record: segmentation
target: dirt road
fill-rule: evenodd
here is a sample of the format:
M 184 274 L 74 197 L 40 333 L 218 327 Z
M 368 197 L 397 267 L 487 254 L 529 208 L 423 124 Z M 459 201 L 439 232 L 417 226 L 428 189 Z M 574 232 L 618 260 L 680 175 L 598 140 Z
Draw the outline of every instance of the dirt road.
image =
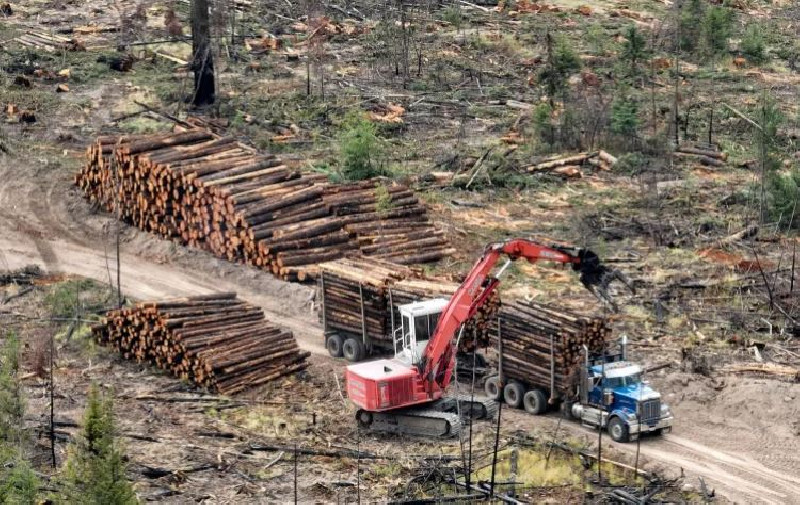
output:
M 35 173 L 21 176 L 6 163 L 0 163 L 0 247 L 0 268 L 14 268 L 33 263 L 44 264 L 48 270 L 80 275 L 103 282 L 115 277 L 113 230 L 114 226 L 108 216 L 93 213 L 69 183 L 68 174 L 57 171 L 39 176 Z M 302 348 L 324 355 L 321 329 L 313 312 L 313 288 L 281 282 L 254 269 L 233 265 L 196 251 L 191 251 L 126 227 L 123 233 L 121 278 L 124 293 L 137 298 L 156 298 L 222 291 L 236 291 L 243 298 L 262 307 L 267 317 L 294 331 Z M 676 472 L 682 467 L 688 476 L 703 476 L 712 488 L 732 500 L 747 503 L 800 503 L 800 477 L 797 472 L 798 442 L 777 443 L 768 434 L 715 426 L 704 427 L 692 426 L 692 419 L 679 419 L 675 432 L 660 439 L 647 439 L 641 445 L 642 456 L 648 463 Z M 508 419 L 520 427 L 534 424 L 551 427 L 556 422 L 553 417 L 537 418 L 513 411 Z M 618 450 L 632 453 L 637 449 L 634 444 L 613 444 Z M 592 433 L 576 424 L 567 428 L 578 436 Z M 763 461 L 764 447 L 774 454 L 770 464 Z

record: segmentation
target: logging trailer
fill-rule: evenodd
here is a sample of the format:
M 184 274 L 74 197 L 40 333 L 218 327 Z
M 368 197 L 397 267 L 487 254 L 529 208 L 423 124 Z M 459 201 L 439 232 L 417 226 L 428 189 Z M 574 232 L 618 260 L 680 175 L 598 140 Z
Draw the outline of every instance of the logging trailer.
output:
M 461 416 L 465 413 L 477 418 L 492 416 L 496 405 L 492 400 L 446 397 L 445 392 L 452 379 L 455 362 L 454 358 L 458 331 L 486 302 L 498 286 L 500 277 L 512 260 L 522 257 L 533 263 L 541 260 L 571 265 L 580 275 L 580 281 L 598 297 L 608 299 L 606 290 L 615 273 L 601 264 L 598 257 L 592 251 L 556 246 L 546 246 L 524 239 L 511 240 L 489 244 L 464 281 L 449 300 L 429 300 L 401 306 L 400 334 L 393 340 L 394 358 L 371 361 L 348 366 L 345 374 L 347 395 L 359 407 L 355 417 L 361 426 L 374 431 L 441 436 L 449 436 L 460 432 Z M 510 258 L 495 275 L 490 274 L 502 254 Z M 593 413 L 586 402 L 586 419 Z M 352 339 L 342 341 L 343 350 Z M 600 417 L 610 423 L 610 416 Z M 587 398 L 595 399 L 592 390 Z
M 331 298 L 327 284 L 325 270 L 320 271 L 319 284 L 319 291 L 321 303 L 321 316 L 324 333 L 324 345 L 332 357 L 339 358 L 343 357 L 348 361 L 355 363 L 371 357 L 400 354 L 408 358 L 414 353 L 421 355 L 424 348 L 419 348 L 412 351 L 409 346 L 412 327 L 415 341 L 425 342 L 429 340 L 435 329 L 442 311 L 449 300 L 442 297 L 408 303 L 395 303 L 391 286 L 387 287 L 386 294 L 389 302 L 386 309 L 389 326 L 387 333 L 375 334 L 367 323 L 365 304 L 370 303 L 362 285 L 358 283 L 358 292 L 354 293 L 360 318 L 354 325 L 361 330 L 357 332 L 332 323 L 328 317 L 328 304 L 337 302 Z M 482 379 L 487 369 L 487 362 L 482 354 L 477 355 L 473 365 L 473 357 L 471 353 L 456 352 L 457 370 L 460 376 L 471 377 L 474 369 L 476 378 Z

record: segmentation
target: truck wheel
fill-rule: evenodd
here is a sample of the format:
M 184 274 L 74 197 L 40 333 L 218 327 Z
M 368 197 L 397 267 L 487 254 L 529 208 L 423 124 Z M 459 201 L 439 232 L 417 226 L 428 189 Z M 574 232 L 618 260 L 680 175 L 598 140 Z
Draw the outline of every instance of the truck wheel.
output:
M 629 441 L 629 429 L 627 425 L 618 417 L 613 417 L 608 426 L 608 431 L 610 435 L 615 442 L 619 442 L 624 443 Z
M 364 356 L 364 348 L 361 342 L 356 339 L 351 337 L 346 339 L 342 347 L 342 351 L 345 358 L 349 361 L 353 362 L 357 362 L 362 360 Z
M 486 379 L 484 387 L 487 397 L 493 400 L 498 401 L 500 400 L 501 394 L 500 382 L 498 376 L 493 376 Z
M 512 381 L 507 384 L 504 389 L 504 397 L 507 404 L 511 407 L 516 408 L 520 408 L 522 405 L 524 393 L 524 388 L 520 383 Z
M 547 399 L 544 393 L 539 389 L 533 389 L 524 394 L 523 400 L 523 406 L 525 411 L 532 414 L 537 415 L 545 413 L 547 409 Z
M 326 342 L 326 347 L 330 355 L 337 358 L 342 357 L 343 353 L 343 340 L 341 336 L 337 334 L 332 334 L 327 337 Z

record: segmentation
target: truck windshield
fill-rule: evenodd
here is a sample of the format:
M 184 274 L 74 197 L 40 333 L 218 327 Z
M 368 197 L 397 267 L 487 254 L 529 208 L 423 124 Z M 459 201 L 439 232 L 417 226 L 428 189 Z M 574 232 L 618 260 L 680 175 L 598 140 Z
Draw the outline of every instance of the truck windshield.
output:
M 642 378 L 641 373 L 635 373 L 628 376 L 617 377 L 609 378 L 604 378 L 603 383 L 604 387 L 612 388 L 628 386 L 634 385 L 640 383 Z

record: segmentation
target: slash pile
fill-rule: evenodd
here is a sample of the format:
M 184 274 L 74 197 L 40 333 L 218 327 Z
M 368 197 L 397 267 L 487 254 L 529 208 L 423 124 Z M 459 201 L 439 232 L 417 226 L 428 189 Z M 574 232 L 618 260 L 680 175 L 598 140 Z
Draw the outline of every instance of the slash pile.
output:
M 304 173 L 286 166 L 273 156 L 258 154 L 229 137 L 218 138 L 206 130 L 192 129 L 176 133 L 140 136 L 100 137 L 87 150 L 87 163 L 74 179 L 87 198 L 141 229 L 195 247 L 205 249 L 222 258 L 263 268 L 286 280 L 304 280 L 315 277 L 318 263 L 339 258 L 349 253 L 377 256 L 402 264 L 423 263 L 437 260 L 455 252 L 428 219 L 426 207 L 403 185 L 370 181 L 341 185 L 328 184 L 324 175 Z
M 598 317 L 588 318 L 552 306 L 531 302 L 516 301 L 502 306 L 499 312 L 499 323 L 503 346 L 502 367 L 504 376 L 522 381 L 532 385 L 549 385 L 550 379 L 551 341 L 554 365 L 556 391 L 565 391 L 576 378 L 576 364 L 583 362 L 583 345 L 588 347 L 590 353 L 600 352 L 611 335 L 611 329 L 606 319 Z M 489 331 L 493 345 L 497 346 L 498 324 L 490 324 Z
M 455 292 L 459 285 L 451 281 L 426 277 L 421 270 L 410 267 L 405 267 L 374 258 L 344 258 L 320 265 L 319 287 L 321 294 L 322 305 L 321 316 L 325 330 L 360 336 L 365 333 L 373 341 L 384 342 L 390 346 L 392 342 L 392 326 L 397 329 L 401 325 L 398 305 L 434 298 L 450 298 Z M 495 319 L 500 304 L 496 291 L 486 304 L 467 322 L 461 342 L 460 351 L 471 350 L 474 345 L 488 343 L 488 328 Z
M 306 368 L 305 359 L 310 353 L 300 351 L 291 332 L 282 330 L 265 320 L 261 309 L 237 299 L 235 293 L 222 293 L 154 302 L 142 302 L 132 307 L 108 312 L 103 322 L 92 327 L 92 332 L 99 344 L 116 347 L 125 359 L 134 359 L 138 362 L 149 362 L 181 378 L 224 394 L 232 394 Z

